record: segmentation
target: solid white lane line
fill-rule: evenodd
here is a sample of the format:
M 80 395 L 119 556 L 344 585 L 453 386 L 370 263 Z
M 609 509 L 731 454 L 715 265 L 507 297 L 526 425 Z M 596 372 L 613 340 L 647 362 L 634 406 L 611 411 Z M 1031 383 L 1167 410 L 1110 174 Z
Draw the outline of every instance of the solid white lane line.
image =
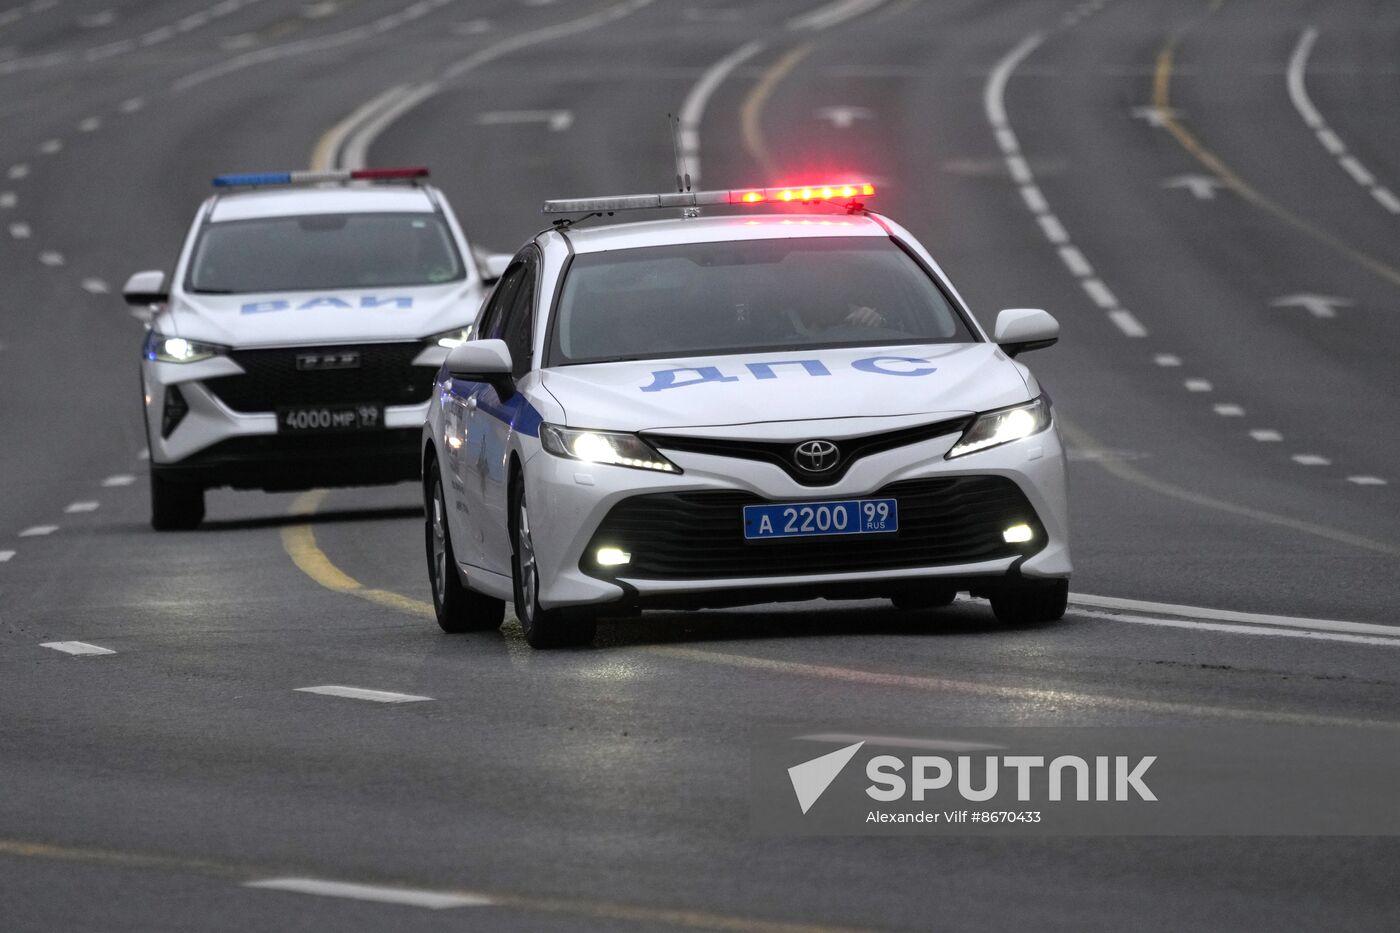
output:
M 1184 382 L 1186 390 L 1192 392 L 1210 392 L 1213 388 L 1212 384 L 1207 380 L 1203 379 L 1189 379 Z
M 1143 338 L 1149 335 L 1144 325 L 1130 312 L 1124 309 L 1116 309 L 1108 313 L 1109 320 L 1127 337 L 1134 338 Z
M 96 501 L 76 501 L 68 505 L 63 511 L 67 514 L 73 514 L 90 512 L 95 511 L 99 508 L 100 503 Z
M 1057 217 L 1052 214 L 1044 214 L 1037 217 L 1043 233 L 1052 244 L 1063 244 L 1069 241 L 1068 233 Z
M 1110 310 L 1118 306 L 1118 301 L 1110 289 L 1098 278 L 1084 280 L 1081 285 L 1094 303 L 1103 309 Z
M 1360 475 L 1356 476 L 1351 476 L 1347 477 L 1348 482 L 1360 485 L 1378 486 L 1387 485 L 1387 481 L 1379 477 L 1366 475 Z
M 320 879 L 287 877 L 267 879 L 244 883 L 246 887 L 377 902 L 437 910 L 461 907 L 488 906 L 494 903 L 490 898 L 480 895 L 339 882 Z
M 1023 185 L 1020 190 L 1028 208 L 1034 213 L 1040 214 L 1048 211 L 1048 204 L 1043 194 L 1036 185 Z
M 1285 637 L 1378 646 L 1400 647 L 1400 630 L 1396 630 L 1396 637 L 1368 636 L 1279 628 L 1272 628 L 1220 623 L 1157 618 L 1127 614 L 1081 610 L 1079 614 L 1118 622 L 1163 627 L 1267 637 Z
M 857 742 L 862 742 L 868 745 L 889 748 L 905 748 L 959 752 L 969 752 L 985 750 L 998 750 L 1006 747 L 1001 745 L 960 740 L 882 735 L 865 735 L 845 733 L 821 733 L 795 736 L 800 740 L 848 745 Z
M 82 642 L 72 641 L 41 643 L 40 647 L 45 647 L 75 656 L 90 656 L 111 655 L 117 653 L 113 650 Z
M 20 537 L 32 537 L 47 536 L 59 530 L 59 526 L 55 525 L 40 525 L 27 528 L 17 534 Z
M 0 563 L 7 562 L 13 558 L 17 552 L 13 550 L 0 550 Z
M 984 89 L 984 108 L 986 115 L 994 130 L 1009 129 L 1005 105 L 1005 87 L 1015 69 L 1043 42 L 1044 35 L 1037 33 L 1026 37 L 1006 56 L 995 66 Z
M 1312 26 L 1304 30 L 1291 56 L 1287 70 L 1286 80 L 1288 91 L 1296 109 L 1310 128 L 1316 130 L 1325 126 L 1324 120 L 1307 95 L 1304 78 L 1307 60 L 1318 37 L 1318 30 Z
M 1078 248 L 1070 245 L 1060 247 L 1059 254 L 1063 262 L 1071 273 L 1078 277 L 1085 277 L 1093 275 L 1093 268 Z
M 1183 618 L 1240 623 L 1253 625 L 1303 629 L 1317 631 L 1369 635 L 1380 635 L 1400 639 L 1400 626 L 1394 626 L 1336 620 L 1247 612 L 1075 593 L 1070 596 L 1070 604 L 1112 610 L 1124 610 L 1136 613 L 1161 614 Z
M 1261 442 L 1279 442 L 1283 440 L 1282 432 L 1272 429 L 1253 429 L 1248 432 L 1254 440 Z
M 1155 364 L 1162 367 L 1178 367 L 1182 365 L 1182 361 L 1179 356 L 1171 354 L 1159 354 L 1154 357 Z
M 97 278 L 87 278 L 81 281 L 81 287 L 90 293 L 99 295 L 109 293 L 110 289 L 106 282 Z
M 106 478 L 100 483 L 104 487 L 122 487 L 134 484 L 136 476 L 128 474 L 117 474 Z
M 679 113 L 679 163 L 675 170 L 678 176 L 690 172 L 693 187 L 698 187 L 700 178 L 700 130 L 703 117 L 709 101 L 715 91 L 737 67 L 757 54 L 765 47 L 762 42 L 754 41 L 738 48 L 708 67 L 686 95 Z
M 1329 129 L 1318 130 L 1316 135 L 1320 143 L 1334 156 L 1340 156 L 1346 154 L 1346 146 L 1335 132 Z
M 1244 415 L 1245 411 L 1242 406 L 1232 403 L 1214 404 L 1213 409 L 1216 414 L 1225 417 L 1240 417 Z
M 1327 466 L 1331 464 L 1330 459 L 1317 454 L 1294 454 L 1291 459 L 1298 464 L 1306 466 Z
M 312 687 L 295 688 L 296 692 L 304 692 L 314 694 L 356 699 L 384 703 L 402 703 L 430 701 L 431 697 L 336 685 L 325 685 Z

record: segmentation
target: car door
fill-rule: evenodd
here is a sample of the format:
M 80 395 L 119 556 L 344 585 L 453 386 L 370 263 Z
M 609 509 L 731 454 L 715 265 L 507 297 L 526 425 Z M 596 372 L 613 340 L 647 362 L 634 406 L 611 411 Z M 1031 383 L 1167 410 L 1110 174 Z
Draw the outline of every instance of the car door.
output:
M 481 426 L 481 457 L 478 467 L 485 520 L 482 524 L 484 568 L 505 575 L 511 573 L 509 529 L 509 462 L 510 442 L 518 414 L 528 406 L 524 395 L 517 392 L 502 400 L 492 386 L 482 386 L 474 416 Z M 505 341 L 511 354 L 514 381 L 518 381 L 531 371 L 534 327 L 540 260 L 539 251 L 532 246 L 520 254 L 520 280 L 504 313 L 496 336 Z
M 486 456 L 492 417 L 477 417 L 484 392 L 489 392 L 493 401 L 497 394 L 484 383 L 454 379 L 449 408 L 445 416 L 445 431 L 448 441 L 444 448 L 451 489 L 443 491 L 449 502 L 448 519 L 456 557 L 460 562 L 477 567 L 493 566 L 485 561 L 483 544 L 486 528 L 491 520 L 484 507 L 485 471 L 489 460 Z M 499 338 L 508 311 L 529 273 L 523 261 L 514 261 L 505 271 L 478 318 L 478 338 Z

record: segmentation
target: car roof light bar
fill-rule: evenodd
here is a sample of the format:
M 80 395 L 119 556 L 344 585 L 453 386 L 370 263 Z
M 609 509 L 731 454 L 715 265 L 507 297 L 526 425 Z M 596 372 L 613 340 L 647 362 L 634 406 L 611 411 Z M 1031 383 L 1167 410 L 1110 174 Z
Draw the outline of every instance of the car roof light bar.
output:
M 684 208 L 719 205 L 739 205 L 834 202 L 847 207 L 858 206 L 861 198 L 875 195 L 875 187 L 866 181 L 829 184 L 650 194 L 546 200 L 541 211 L 546 214 L 608 212 L 655 209 Z
M 413 181 L 429 177 L 430 171 L 425 167 L 393 168 L 321 171 L 306 170 L 283 172 L 228 174 L 216 176 L 211 183 L 217 188 L 277 186 L 330 183 L 342 183 L 354 181 L 375 181 L 380 182 Z

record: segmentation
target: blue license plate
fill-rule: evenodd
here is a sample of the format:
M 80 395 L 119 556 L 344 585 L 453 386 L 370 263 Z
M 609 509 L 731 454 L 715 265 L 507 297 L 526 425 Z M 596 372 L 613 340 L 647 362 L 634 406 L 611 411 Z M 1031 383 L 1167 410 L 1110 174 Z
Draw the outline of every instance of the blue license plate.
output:
M 745 539 L 752 540 L 777 538 L 897 532 L 898 528 L 897 500 L 889 498 L 745 506 L 743 510 Z

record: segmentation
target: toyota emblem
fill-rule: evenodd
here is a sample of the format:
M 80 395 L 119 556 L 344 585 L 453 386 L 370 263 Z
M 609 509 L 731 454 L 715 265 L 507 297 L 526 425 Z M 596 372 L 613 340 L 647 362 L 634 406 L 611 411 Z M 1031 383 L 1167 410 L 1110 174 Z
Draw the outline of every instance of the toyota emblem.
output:
M 793 453 L 793 460 L 799 468 L 812 473 L 826 472 L 834 468 L 840 459 L 840 451 L 836 444 L 828 440 L 811 440 L 797 445 Z

